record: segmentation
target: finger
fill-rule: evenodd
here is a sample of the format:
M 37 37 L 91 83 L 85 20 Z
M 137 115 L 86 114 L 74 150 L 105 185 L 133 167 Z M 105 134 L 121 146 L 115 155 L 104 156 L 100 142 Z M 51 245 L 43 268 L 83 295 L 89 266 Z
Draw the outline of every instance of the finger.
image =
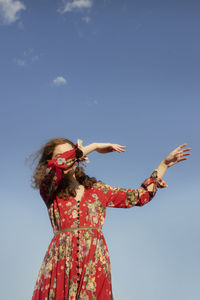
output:
M 188 149 L 184 149 L 179 152 L 185 152 L 191 150 L 193 148 L 186 148 Z
M 116 151 L 119 152 L 125 152 L 125 150 L 124 149 L 116 148 Z
M 179 153 L 178 156 L 180 157 L 188 155 L 192 154 L 190 153 L 182 153 L 184 154 Z
M 127 150 L 123 149 L 121 149 L 127 146 L 123 146 L 117 145 L 116 148 L 118 151 L 123 151 L 123 152 Z
M 127 151 L 118 147 L 117 149 L 116 147 L 116 151 L 120 152 L 124 152 Z
M 119 144 L 114 144 L 115 146 L 120 147 L 125 147 L 127 146 L 123 146 Z
M 181 158 L 183 159 L 178 159 L 178 162 L 184 160 L 189 159 L 187 158 Z
M 110 147 L 110 151 L 113 152 L 114 151 L 118 151 L 119 153 L 119 149 L 115 146 L 112 145 L 112 147 Z
M 125 152 L 127 150 L 119 148 L 118 148 L 121 152 Z
M 180 161 L 188 159 L 189 158 L 178 158 L 176 162 L 175 163 L 179 162 Z
M 192 153 L 186 153 L 182 155 L 181 156 L 191 155 L 190 154 Z
M 179 146 L 172 151 L 172 153 L 175 152 L 177 152 L 187 144 L 183 144 Z
M 116 149 L 118 151 L 126 151 L 126 150 L 120 147 L 114 147 L 114 149 Z
M 187 145 L 187 143 L 185 143 L 181 145 L 176 148 L 176 149 L 180 149 Z

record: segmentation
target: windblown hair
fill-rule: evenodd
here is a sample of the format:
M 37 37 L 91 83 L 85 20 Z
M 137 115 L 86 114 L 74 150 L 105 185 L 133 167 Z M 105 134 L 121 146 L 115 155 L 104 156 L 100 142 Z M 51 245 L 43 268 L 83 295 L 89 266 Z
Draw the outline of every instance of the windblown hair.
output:
M 72 147 L 75 147 L 75 145 L 71 140 L 64 138 L 55 138 L 50 140 L 45 144 L 45 145 L 36 152 L 29 156 L 28 160 L 32 160 L 32 166 L 34 165 L 36 161 L 38 161 L 31 179 L 31 186 L 36 189 L 40 189 L 40 184 L 44 177 L 46 173 L 46 169 L 47 167 L 48 161 L 52 159 L 52 157 L 54 150 L 56 146 L 61 144 L 68 143 L 72 145 Z M 74 188 L 71 186 L 69 181 L 68 174 L 64 174 L 63 178 L 60 183 L 56 193 L 59 197 L 65 198 L 65 199 L 69 197 L 70 195 L 74 197 L 76 196 L 76 192 Z M 76 180 L 87 189 L 91 188 L 97 181 L 95 177 L 89 177 L 89 176 L 85 174 L 83 167 L 77 166 L 76 165 L 75 174 Z

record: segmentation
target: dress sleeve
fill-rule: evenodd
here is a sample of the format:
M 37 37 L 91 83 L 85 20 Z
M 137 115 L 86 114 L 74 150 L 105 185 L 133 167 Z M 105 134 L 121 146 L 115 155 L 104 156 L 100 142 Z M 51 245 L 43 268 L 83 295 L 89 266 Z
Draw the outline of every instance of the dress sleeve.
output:
M 106 206 L 109 207 L 127 208 L 131 208 L 133 206 L 142 206 L 152 200 L 152 199 L 155 195 L 157 191 L 157 188 L 161 188 L 168 187 L 167 183 L 163 180 L 157 176 L 157 170 L 155 169 L 149 178 L 145 179 L 142 183 L 140 187 L 136 189 L 129 189 L 114 187 L 109 185 L 102 182 L 100 182 L 100 187 L 106 195 Z M 154 183 L 154 187 L 152 192 L 151 192 L 147 190 L 147 186 L 151 184 L 152 183 Z
M 89 158 L 88 160 L 87 156 L 83 156 L 83 152 L 81 149 L 81 143 L 82 141 L 78 139 L 78 143 L 76 144 L 74 149 L 65 152 L 51 160 L 49 160 L 47 165 L 46 172 L 46 173 L 40 184 L 40 194 L 45 202 L 47 206 L 48 206 L 54 197 L 56 191 L 64 175 L 64 170 L 66 170 L 72 167 L 78 162 L 81 162 L 85 160 L 89 163 Z

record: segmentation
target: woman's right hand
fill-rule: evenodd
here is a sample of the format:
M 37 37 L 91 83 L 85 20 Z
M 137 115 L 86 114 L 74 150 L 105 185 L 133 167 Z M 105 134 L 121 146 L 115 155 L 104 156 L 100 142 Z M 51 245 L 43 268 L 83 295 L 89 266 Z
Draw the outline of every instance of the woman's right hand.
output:
M 119 152 L 125 152 L 126 150 L 122 148 L 124 148 L 127 146 L 123 146 L 118 144 L 106 143 L 96 143 L 96 150 L 98 153 L 102 153 L 102 154 L 116 151 Z
M 188 144 L 186 143 L 184 144 L 183 144 L 176 148 L 171 152 L 169 154 L 164 160 L 164 162 L 167 167 L 172 167 L 170 166 L 174 165 L 179 162 L 187 159 L 188 158 L 183 156 L 187 156 L 191 154 L 191 153 L 187 152 L 189 153 L 183 153 L 186 152 L 192 149 L 193 148 L 187 148 L 182 150 L 180 150 Z

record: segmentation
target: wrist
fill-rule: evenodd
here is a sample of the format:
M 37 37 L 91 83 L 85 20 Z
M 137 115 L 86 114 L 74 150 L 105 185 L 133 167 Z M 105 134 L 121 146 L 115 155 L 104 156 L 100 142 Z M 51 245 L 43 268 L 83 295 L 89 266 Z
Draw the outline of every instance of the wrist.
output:
M 165 162 L 164 160 L 162 161 L 161 161 L 159 165 L 156 170 L 157 170 L 157 174 L 158 178 L 162 178 L 164 175 L 168 167 Z
M 163 160 L 162 160 L 160 164 L 163 168 L 167 169 L 168 167 L 167 163 L 166 163 L 165 159 Z

